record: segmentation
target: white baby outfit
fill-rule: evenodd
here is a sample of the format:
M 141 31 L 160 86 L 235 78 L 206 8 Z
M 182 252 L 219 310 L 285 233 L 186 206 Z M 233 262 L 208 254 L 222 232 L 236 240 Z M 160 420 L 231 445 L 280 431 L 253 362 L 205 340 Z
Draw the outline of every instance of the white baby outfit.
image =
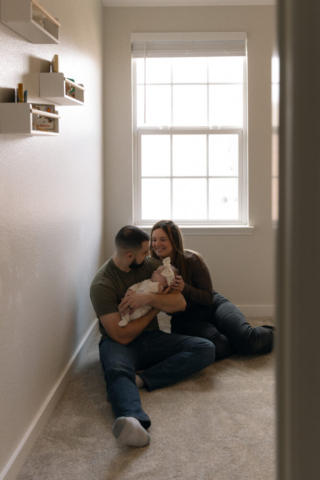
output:
M 152 282 L 151 279 L 148 279 L 133 285 L 129 288 L 135 293 L 159 293 L 159 282 Z M 153 308 L 149 305 L 144 305 L 136 310 L 131 316 L 129 313 L 122 317 L 122 320 L 117 325 L 125 327 L 131 320 L 135 320 L 147 314 L 146 313 Z M 161 291 L 164 289 L 161 285 Z
M 139 283 L 133 285 L 129 288 L 135 293 L 161 293 L 163 290 L 162 285 L 159 292 L 159 282 L 153 282 L 150 278 Z M 146 313 L 152 309 L 151 305 L 146 305 L 139 308 L 131 315 L 128 313 L 124 316 L 122 318 L 118 325 L 122 327 L 126 326 L 131 320 L 135 320 L 147 314 Z M 163 260 L 164 269 L 161 273 L 161 275 L 167 278 L 167 284 L 169 287 L 171 283 L 175 276 L 170 264 L 170 257 L 168 257 Z

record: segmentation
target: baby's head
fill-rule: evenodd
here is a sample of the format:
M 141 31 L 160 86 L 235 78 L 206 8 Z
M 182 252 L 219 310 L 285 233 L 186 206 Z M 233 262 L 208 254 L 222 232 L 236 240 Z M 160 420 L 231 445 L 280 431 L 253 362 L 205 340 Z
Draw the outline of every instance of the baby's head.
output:
M 164 270 L 165 268 L 166 267 L 162 265 L 155 271 L 153 273 L 151 277 L 151 280 L 154 282 L 159 282 L 165 289 L 168 285 L 167 284 L 167 278 L 161 274 Z M 175 277 L 178 275 L 178 270 L 173 266 L 171 266 L 171 268 L 174 273 Z

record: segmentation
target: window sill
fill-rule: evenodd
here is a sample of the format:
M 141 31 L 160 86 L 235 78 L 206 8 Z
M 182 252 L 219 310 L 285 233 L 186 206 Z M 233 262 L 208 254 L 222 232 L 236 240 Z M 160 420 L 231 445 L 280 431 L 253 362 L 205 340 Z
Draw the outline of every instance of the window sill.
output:
M 179 226 L 184 236 L 196 236 L 219 235 L 252 235 L 255 226 L 239 225 L 190 225 L 186 226 Z M 138 225 L 137 226 L 148 232 L 150 234 L 153 225 Z

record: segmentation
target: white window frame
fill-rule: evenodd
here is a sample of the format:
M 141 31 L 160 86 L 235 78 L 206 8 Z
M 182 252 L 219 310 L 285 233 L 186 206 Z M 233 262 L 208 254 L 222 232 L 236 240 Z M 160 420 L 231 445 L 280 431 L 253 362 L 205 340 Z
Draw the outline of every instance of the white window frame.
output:
M 248 225 L 248 126 L 247 112 L 248 108 L 247 55 L 243 61 L 243 128 L 235 127 L 160 127 L 144 126 L 138 128 L 137 123 L 136 70 L 134 60 L 132 64 L 132 85 L 133 149 L 133 209 L 134 223 L 146 229 L 150 228 L 153 222 L 161 219 L 141 219 L 141 212 L 141 135 L 169 135 L 172 147 L 172 136 L 179 134 L 207 134 L 207 141 L 209 135 L 235 133 L 239 134 L 239 170 L 238 174 L 239 202 L 239 220 L 186 220 L 173 219 L 183 229 L 185 234 L 241 234 L 250 235 L 253 231 L 253 227 Z M 232 39 L 246 34 L 227 32 L 223 33 L 185 33 L 163 34 L 131 34 L 131 41 L 146 41 L 163 40 L 167 41 L 182 40 L 197 40 Z M 207 149 L 207 173 L 208 175 L 208 147 Z M 173 176 L 162 178 L 171 178 L 171 186 Z M 209 181 L 209 176 L 207 175 L 207 182 Z

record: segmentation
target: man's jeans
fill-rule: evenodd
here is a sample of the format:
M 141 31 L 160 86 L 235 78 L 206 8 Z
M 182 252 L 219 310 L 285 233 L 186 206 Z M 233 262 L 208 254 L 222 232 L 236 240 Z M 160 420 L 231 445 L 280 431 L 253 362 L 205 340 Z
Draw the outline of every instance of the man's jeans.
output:
M 107 387 L 107 392 L 116 418 L 124 416 L 137 418 L 145 429 L 152 425 L 149 417 L 142 409 L 138 389 L 135 382 L 135 375 L 136 371 L 144 370 L 139 375 L 145 381 L 146 387 L 149 391 L 175 383 L 203 369 L 215 361 L 215 347 L 211 341 L 202 338 L 166 333 L 159 330 L 153 330 L 144 332 L 128 345 L 122 345 L 109 338 L 102 340 L 99 345 L 100 353 L 100 358 L 104 373 Z

